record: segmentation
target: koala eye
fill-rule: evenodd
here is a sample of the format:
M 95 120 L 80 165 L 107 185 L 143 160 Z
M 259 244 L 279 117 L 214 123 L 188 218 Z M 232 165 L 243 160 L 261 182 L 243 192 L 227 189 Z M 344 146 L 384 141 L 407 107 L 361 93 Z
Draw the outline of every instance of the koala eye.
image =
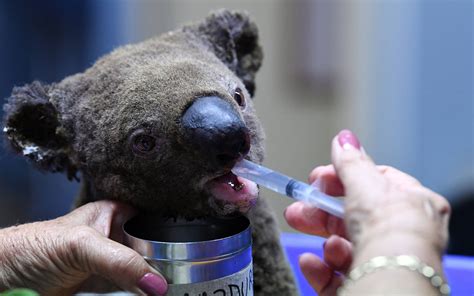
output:
M 244 96 L 242 90 L 240 88 L 236 88 L 234 95 L 234 99 L 238 104 L 240 107 L 244 108 L 246 104 Z
M 131 142 L 133 152 L 139 155 L 145 155 L 149 154 L 154 151 L 157 145 L 157 141 L 155 137 L 149 135 L 143 134 L 139 134 L 132 136 L 132 144 Z

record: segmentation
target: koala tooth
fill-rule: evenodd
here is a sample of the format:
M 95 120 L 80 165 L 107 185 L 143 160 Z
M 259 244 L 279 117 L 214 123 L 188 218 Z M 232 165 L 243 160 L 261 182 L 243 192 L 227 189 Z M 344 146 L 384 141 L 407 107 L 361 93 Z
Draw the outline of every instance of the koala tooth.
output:
M 241 183 L 237 185 L 230 181 L 227 183 L 235 190 L 233 191 L 238 191 L 242 190 L 245 185 L 246 184 Z

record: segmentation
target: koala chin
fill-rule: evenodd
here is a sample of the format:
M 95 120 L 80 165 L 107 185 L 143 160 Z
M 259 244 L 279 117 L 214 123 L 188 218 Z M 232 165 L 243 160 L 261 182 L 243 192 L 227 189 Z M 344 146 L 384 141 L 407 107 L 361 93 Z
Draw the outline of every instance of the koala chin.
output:
M 206 216 L 246 215 L 251 220 L 254 245 L 254 289 L 256 295 L 296 295 L 296 289 L 279 242 L 278 230 L 273 215 L 264 198 L 260 199 L 257 184 L 237 177 L 230 172 L 236 162 L 244 158 L 261 163 L 264 157 L 263 132 L 254 107 L 255 77 L 263 58 L 256 25 L 245 13 L 222 10 L 210 14 L 204 21 L 186 25 L 176 30 L 137 44 L 120 47 L 100 59 L 90 69 L 49 85 L 36 82 L 15 88 L 5 105 L 4 132 L 14 151 L 27 157 L 35 166 L 44 171 L 65 173 L 69 179 L 80 179 L 82 186 L 76 206 L 99 199 L 115 199 L 131 204 L 141 211 L 163 216 L 194 218 Z

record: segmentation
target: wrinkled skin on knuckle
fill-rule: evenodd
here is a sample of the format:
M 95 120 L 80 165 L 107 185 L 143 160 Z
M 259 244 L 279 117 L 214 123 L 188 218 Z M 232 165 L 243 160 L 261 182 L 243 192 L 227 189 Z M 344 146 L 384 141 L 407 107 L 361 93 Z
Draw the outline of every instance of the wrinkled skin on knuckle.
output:
M 115 211 L 117 211 L 118 206 L 113 203 L 107 200 L 105 204 L 99 203 L 94 203 L 93 213 L 88 221 L 87 225 L 88 225 L 105 237 L 109 237 L 112 223 L 113 216 Z
M 77 280 L 85 276 L 84 274 L 68 266 L 68 262 L 66 254 L 69 252 L 68 247 L 63 240 L 64 236 L 61 227 L 55 227 L 53 221 L 46 221 L 22 225 L 11 229 L 13 233 L 5 235 L 12 237 L 10 241 L 6 240 L 4 241 L 7 245 L 2 246 L 2 269 L 0 272 L 0 287 L 10 288 L 19 287 L 28 287 L 37 291 L 42 294 L 53 295 L 61 295 L 69 287 L 73 286 Z M 6 277 L 4 272 L 8 272 Z
M 143 261 L 144 260 L 138 254 L 133 251 L 128 251 L 122 250 L 114 256 L 117 260 L 115 264 L 111 264 L 119 273 L 126 274 L 130 280 L 138 279 L 142 275 L 146 272 L 144 266 L 146 266 Z
M 140 274 L 144 272 L 143 259 L 133 250 L 125 248 L 114 248 L 110 241 L 102 240 L 99 232 L 87 226 L 78 226 L 71 230 L 75 233 L 70 237 L 68 246 L 71 260 L 80 270 L 89 274 L 99 274 L 107 278 L 111 279 L 112 270 L 114 275 L 125 274 L 132 276 L 139 276 L 134 273 Z M 110 270 L 109 274 L 101 274 L 105 270 Z
M 18 251 L 18 254 L 29 253 L 28 245 L 25 240 L 25 236 L 18 236 L 21 232 L 22 226 L 13 226 L 0 232 L 0 245 L 2 249 L 0 253 L 0 260 L 2 267 L 0 270 L 0 288 L 11 288 L 17 285 L 25 284 L 23 280 L 19 275 L 24 271 L 24 266 L 21 265 L 21 261 L 22 257 L 18 257 L 14 255 L 14 250 Z
M 120 210 L 122 209 L 121 203 L 109 200 L 101 200 L 96 202 L 87 204 L 86 206 L 90 206 L 92 207 L 91 212 L 93 213 L 92 217 L 96 219 L 101 216 L 112 216 Z
M 96 236 L 99 234 L 94 230 L 88 226 L 81 225 L 75 227 L 70 230 L 70 234 L 67 236 L 67 240 L 66 244 L 68 250 L 66 256 L 73 267 L 75 267 L 84 272 L 89 272 L 93 269 L 90 261 L 87 252 L 92 246 L 97 246 L 97 240 Z

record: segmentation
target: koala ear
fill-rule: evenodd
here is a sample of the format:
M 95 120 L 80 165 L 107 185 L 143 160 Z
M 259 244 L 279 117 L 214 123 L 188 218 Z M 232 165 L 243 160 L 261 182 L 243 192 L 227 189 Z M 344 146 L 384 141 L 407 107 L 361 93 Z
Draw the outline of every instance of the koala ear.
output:
M 225 63 L 243 82 L 252 97 L 255 91 L 255 77 L 256 73 L 260 67 L 263 57 L 262 50 L 258 42 L 258 30 L 256 24 L 248 18 L 250 17 L 245 13 L 239 12 L 233 12 L 226 10 L 221 10 L 211 14 L 201 23 L 196 25 L 191 29 L 199 36 L 209 43 L 217 57 Z
M 4 106 L 5 115 L 3 132 L 4 132 L 11 146 L 16 152 L 25 156 L 32 160 L 35 165 L 41 169 L 53 172 L 65 172 L 69 179 L 76 178 L 77 169 L 72 163 L 67 153 L 69 145 L 65 130 L 61 126 L 59 119 L 59 115 L 54 105 L 50 102 L 48 93 L 51 87 L 42 84 L 37 81 L 22 87 L 15 87 L 10 98 Z

